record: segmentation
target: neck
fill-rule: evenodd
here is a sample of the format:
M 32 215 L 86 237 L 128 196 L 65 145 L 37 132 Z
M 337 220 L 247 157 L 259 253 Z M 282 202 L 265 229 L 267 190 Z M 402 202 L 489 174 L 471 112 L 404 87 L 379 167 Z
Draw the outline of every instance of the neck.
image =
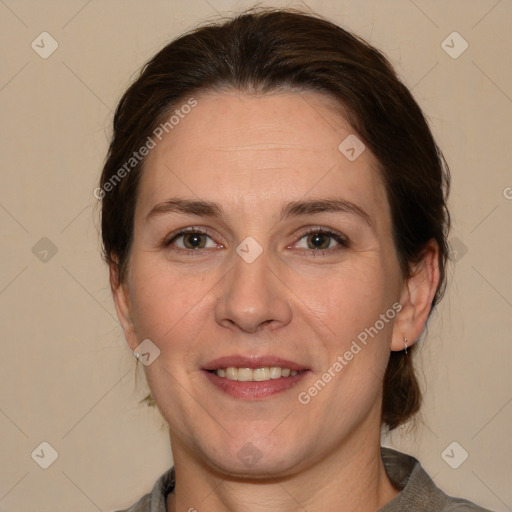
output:
M 299 509 L 311 512 L 376 512 L 398 493 L 387 476 L 381 457 L 379 439 L 359 439 L 356 445 L 352 439 L 337 449 L 329 456 L 301 471 L 294 474 L 283 476 L 268 475 L 261 479 L 250 479 L 234 478 L 209 468 L 193 457 L 182 456 L 185 452 L 174 445 L 175 458 L 176 484 L 175 491 L 168 496 L 167 508 L 168 512 L 178 512 L 207 510 L 213 512 L 294 512 Z

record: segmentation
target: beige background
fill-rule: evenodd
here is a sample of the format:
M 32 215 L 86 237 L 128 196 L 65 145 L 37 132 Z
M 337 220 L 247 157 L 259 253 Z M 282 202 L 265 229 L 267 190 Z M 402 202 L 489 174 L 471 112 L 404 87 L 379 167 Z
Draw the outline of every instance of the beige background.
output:
M 113 108 L 138 68 L 169 39 L 205 19 L 251 6 L 251 2 L 227 0 L 116 0 L 44 1 L 0 0 L 1 73 L 0 102 L 2 122 L 0 212 L 1 237 L 0 312 L 2 331 L 0 406 L 0 510 L 11 512 L 105 512 L 129 505 L 150 489 L 156 479 L 171 463 L 168 439 L 157 412 L 137 403 L 147 391 L 141 371 L 136 383 L 135 359 L 125 344 L 111 300 L 106 269 L 99 256 L 98 205 L 92 194 L 106 151 Z M 453 176 L 452 208 L 454 221 L 452 244 L 461 259 L 450 268 L 451 283 L 445 301 L 433 317 L 420 359 L 425 377 L 426 401 L 415 432 L 400 431 L 384 441 L 418 456 L 435 481 L 450 494 L 461 495 L 499 512 L 512 510 L 512 381 L 511 377 L 512 287 L 512 198 L 511 145 L 512 95 L 511 42 L 512 2 L 508 0 L 437 1 L 419 0 L 331 1 L 309 0 L 308 6 L 366 38 L 385 51 L 429 117 L 436 137 L 451 165 Z M 48 59 L 42 59 L 30 46 L 42 31 L 50 33 L 60 46 Z M 441 42 L 455 30 L 469 43 L 469 48 L 455 60 L 441 48 Z M 457 441 L 470 455 L 458 469 L 452 469 L 440 455 L 451 442 Z M 49 469 L 42 469 L 30 455 L 45 440 L 59 453 Z M 51 240 L 58 252 L 45 255 L 46 241 L 33 248 L 43 236 Z M 291 2 L 274 1 L 270 5 L 285 6 Z

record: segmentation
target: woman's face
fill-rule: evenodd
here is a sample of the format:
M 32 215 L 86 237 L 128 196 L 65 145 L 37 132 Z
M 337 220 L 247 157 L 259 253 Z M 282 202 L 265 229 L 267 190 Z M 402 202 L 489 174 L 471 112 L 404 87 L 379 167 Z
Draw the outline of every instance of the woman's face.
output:
M 229 474 L 292 474 L 344 450 L 356 451 L 379 439 L 383 376 L 391 349 L 404 348 L 398 311 L 406 290 L 392 240 L 390 210 L 373 154 L 354 144 L 354 132 L 341 117 L 329 97 L 313 92 L 288 92 L 256 96 L 237 92 L 197 95 L 197 105 L 151 150 L 147 158 L 136 205 L 133 243 L 126 282 L 116 292 L 116 303 L 131 349 L 148 338 L 161 352 L 145 369 L 151 392 L 170 427 L 175 460 L 185 457 Z

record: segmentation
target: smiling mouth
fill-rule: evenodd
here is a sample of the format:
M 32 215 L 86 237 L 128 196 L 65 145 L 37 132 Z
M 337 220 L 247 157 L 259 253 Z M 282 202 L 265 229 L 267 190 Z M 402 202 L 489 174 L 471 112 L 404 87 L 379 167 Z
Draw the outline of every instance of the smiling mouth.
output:
M 303 370 L 299 371 L 277 366 L 253 368 L 239 367 L 234 367 L 220 368 L 216 370 L 209 370 L 209 372 L 219 377 L 234 381 L 247 382 L 255 381 L 256 382 L 262 382 L 284 378 L 293 377 L 303 372 Z

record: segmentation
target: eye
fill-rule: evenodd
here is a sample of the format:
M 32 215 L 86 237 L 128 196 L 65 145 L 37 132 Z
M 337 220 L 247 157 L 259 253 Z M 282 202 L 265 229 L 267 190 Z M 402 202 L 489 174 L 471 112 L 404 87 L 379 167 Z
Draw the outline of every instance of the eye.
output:
M 173 235 L 162 244 L 166 247 L 171 247 L 178 252 L 195 252 L 204 249 L 222 247 L 222 245 L 216 244 L 210 236 L 204 231 L 198 228 L 191 227 L 189 228 L 183 229 Z
M 305 249 L 305 252 L 314 253 L 318 252 L 322 255 L 333 251 L 340 250 L 349 246 L 349 242 L 347 238 L 340 233 L 324 228 L 313 228 L 302 234 L 301 237 L 295 246 L 300 249 Z M 305 241 L 301 243 L 302 239 Z

